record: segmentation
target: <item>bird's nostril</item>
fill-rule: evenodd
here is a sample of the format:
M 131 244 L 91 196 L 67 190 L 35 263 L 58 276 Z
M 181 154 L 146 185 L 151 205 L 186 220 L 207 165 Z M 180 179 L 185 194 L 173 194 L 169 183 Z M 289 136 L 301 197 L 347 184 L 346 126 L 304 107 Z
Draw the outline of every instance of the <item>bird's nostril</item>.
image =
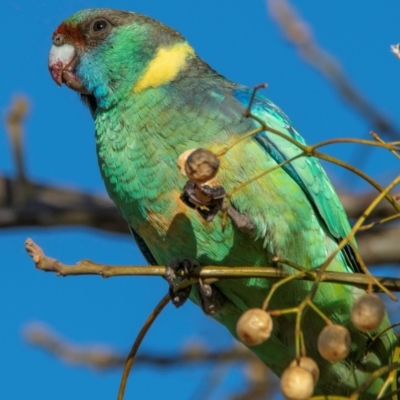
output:
M 60 46 L 64 43 L 64 39 L 62 34 L 56 34 L 53 39 L 53 41 L 54 45 L 59 46 Z

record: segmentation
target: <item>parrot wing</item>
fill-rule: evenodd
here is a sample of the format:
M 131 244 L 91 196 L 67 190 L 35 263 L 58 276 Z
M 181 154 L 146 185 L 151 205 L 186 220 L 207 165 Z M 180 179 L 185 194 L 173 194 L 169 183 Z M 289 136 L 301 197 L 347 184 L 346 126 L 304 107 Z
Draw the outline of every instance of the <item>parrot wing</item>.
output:
M 294 160 L 282 167 L 301 188 L 305 192 L 311 203 L 315 208 L 332 236 L 338 242 L 349 234 L 350 226 L 345 211 L 329 179 L 317 158 L 309 156 L 304 156 Z M 269 126 L 289 136 L 301 144 L 306 145 L 305 141 L 292 125 L 289 119 L 276 105 L 266 98 L 257 94 L 254 98 L 251 108 L 251 113 L 262 120 Z M 303 151 L 294 144 L 272 132 L 265 131 L 256 135 L 255 139 L 270 155 L 278 164 L 299 154 Z M 353 272 L 360 272 L 360 267 L 357 261 L 352 247 L 348 244 L 342 251 Z M 247 108 L 251 101 L 253 90 L 248 88 L 244 88 L 235 91 L 235 97 Z

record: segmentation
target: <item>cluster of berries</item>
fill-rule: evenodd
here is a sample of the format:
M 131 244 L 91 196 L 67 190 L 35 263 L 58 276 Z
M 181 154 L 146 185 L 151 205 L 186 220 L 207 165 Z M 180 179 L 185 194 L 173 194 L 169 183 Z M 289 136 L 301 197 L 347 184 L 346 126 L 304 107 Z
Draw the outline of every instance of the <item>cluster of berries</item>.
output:
M 305 400 L 311 397 L 319 377 L 319 369 L 317 363 L 312 359 L 308 357 L 302 357 L 298 359 L 294 359 L 282 374 L 280 383 L 283 396 L 288 400 Z M 266 310 L 254 308 L 245 312 L 238 321 L 236 328 L 239 339 L 245 344 L 249 346 L 254 346 L 260 344 L 269 338 L 273 329 L 273 321 L 271 316 Z M 350 350 L 351 338 L 348 329 L 344 326 L 331 323 L 326 326 L 320 333 L 318 337 L 318 350 L 321 356 L 325 359 L 332 362 L 337 362 L 346 358 Z M 361 331 L 368 332 L 376 330 L 383 320 L 385 313 L 385 307 L 381 299 L 376 294 L 365 294 L 357 299 L 354 304 L 352 309 L 351 320 L 355 327 Z

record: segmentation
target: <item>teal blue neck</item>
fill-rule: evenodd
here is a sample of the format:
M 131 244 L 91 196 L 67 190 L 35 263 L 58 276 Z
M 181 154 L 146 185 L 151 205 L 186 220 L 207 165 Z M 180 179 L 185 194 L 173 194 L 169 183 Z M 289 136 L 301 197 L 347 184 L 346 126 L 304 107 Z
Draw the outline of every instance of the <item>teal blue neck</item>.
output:
M 128 94 L 145 69 L 155 50 L 148 42 L 150 42 L 147 29 L 142 25 L 136 24 L 120 27 L 110 35 L 104 43 L 81 55 L 80 63 L 77 69 L 77 74 L 81 79 L 83 84 L 96 98 L 97 106 L 102 109 L 108 109 L 112 107 Z M 116 72 L 120 78 L 117 80 L 114 79 Z M 94 70 L 96 74 L 91 73 Z

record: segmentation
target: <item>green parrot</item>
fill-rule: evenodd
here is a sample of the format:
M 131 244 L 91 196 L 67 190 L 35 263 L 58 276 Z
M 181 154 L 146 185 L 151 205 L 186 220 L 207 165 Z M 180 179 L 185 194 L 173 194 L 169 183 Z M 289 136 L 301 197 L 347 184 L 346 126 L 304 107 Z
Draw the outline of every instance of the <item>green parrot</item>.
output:
M 287 265 L 274 262 L 277 256 L 308 269 L 320 266 L 348 233 L 350 228 L 345 212 L 327 176 L 316 158 L 301 157 L 256 179 L 257 175 L 300 153 L 296 144 L 266 130 L 237 143 L 239 138 L 260 126 L 260 120 L 300 143 L 306 144 L 285 114 L 271 101 L 250 89 L 228 80 L 203 61 L 180 33 L 148 17 L 136 13 L 106 9 L 86 9 L 68 18 L 55 30 L 49 58 L 49 70 L 56 83 L 65 85 L 78 92 L 93 116 L 98 162 L 107 191 L 128 224 L 139 247 L 150 264 L 170 266 L 166 277 L 173 288 L 175 269 L 182 268 L 188 272 L 196 265 L 235 266 L 271 266 L 293 272 Z M 374 370 L 389 363 L 397 339 L 391 328 L 368 347 L 374 333 L 359 332 L 350 321 L 352 304 L 364 291 L 347 285 L 322 283 L 318 288 L 313 302 L 335 323 L 345 325 L 351 333 L 352 342 L 349 357 L 335 364 L 322 358 L 317 351 L 317 336 L 326 323 L 311 310 L 305 314 L 302 323 L 307 354 L 318 363 L 321 375 L 314 393 L 347 395 L 367 379 Z M 170 294 L 175 305 L 180 306 L 187 296 L 213 318 L 222 324 L 236 337 L 236 323 L 245 310 L 261 306 L 274 281 L 262 278 L 221 279 L 211 285 L 195 285 L 186 291 Z M 272 335 L 265 343 L 249 348 L 279 377 L 295 357 L 294 314 L 275 316 Z M 197 185 L 178 172 L 177 160 L 186 150 L 204 148 L 214 152 L 230 148 L 220 159 L 220 169 L 215 179 L 217 185 Z M 310 290 L 313 282 L 293 281 L 282 286 L 272 297 L 269 309 L 283 309 L 297 306 Z M 352 241 L 336 256 L 329 267 L 330 271 L 359 272 Z M 251 179 L 231 196 L 226 227 L 222 229 L 224 194 Z M 382 377 L 373 383 L 363 398 L 373 400 L 384 382 Z M 199 207 L 195 200 L 198 190 L 210 198 L 210 207 Z M 386 316 L 378 331 L 389 327 Z M 249 106 L 254 119 L 245 114 Z

